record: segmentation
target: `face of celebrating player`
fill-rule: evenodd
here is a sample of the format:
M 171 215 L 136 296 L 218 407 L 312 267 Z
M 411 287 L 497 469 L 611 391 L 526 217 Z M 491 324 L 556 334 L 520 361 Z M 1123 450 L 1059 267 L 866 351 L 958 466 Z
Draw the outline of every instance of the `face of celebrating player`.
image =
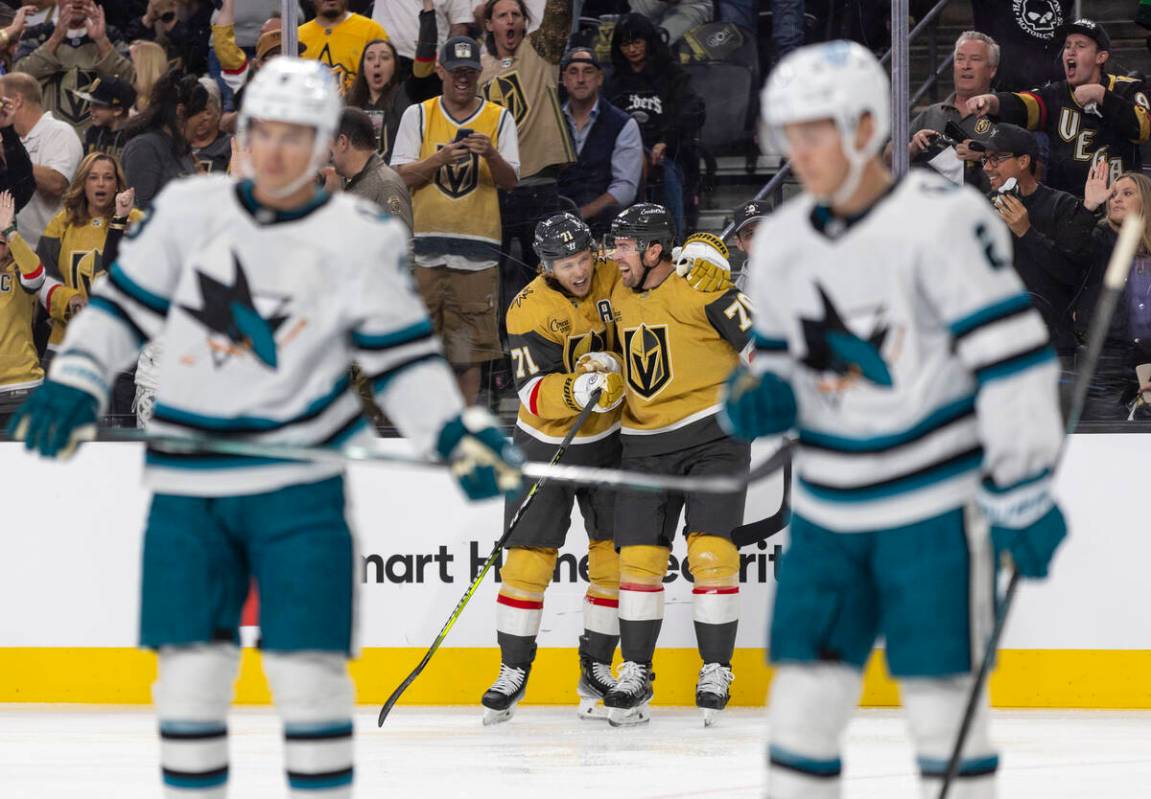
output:
M 288 207 L 304 203 L 316 191 L 310 182 L 287 197 L 278 197 L 279 193 L 312 168 L 312 159 L 316 133 L 312 127 L 283 122 L 252 120 L 248 134 L 249 160 L 253 172 L 256 197 L 260 202 L 273 207 Z
M 85 181 L 85 195 L 90 215 L 94 217 L 106 217 L 112 214 L 117 186 L 116 174 L 112 162 L 105 158 L 94 161 Z
M 652 268 L 659 264 L 662 248 L 658 245 L 651 245 L 642 255 L 638 249 L 636 240 L 628 238 L 617 238 L 610 256 L 616 261 L 622 281 L 627 288 L 637 288 L 645 278 L 645 267 Z
M 956 48 L 953 70 L 954 82 L 957 94 L 964 97 L 970 97 L 989 92 L 992 79 L 996 72 L 996 67 L 991 66 L 989 45 L 979 40 L 969 39 L 964 41 Z
M 1119 178 L 1115 183 L 1112 195 L 1108 201 L 1108 221 L 1117 228 L 1130 213 L 1142 213 L 1142 203 L 1138 187 L 1130 177 Z
M 520 4 L 517 0 L 500 0 L 492 8 L 490 17 L 486 23 L 486 28 L 493 36 L 497 49 L 502 56 L 514 54 L 526 34 L 527 21 Z
M 369 89 L 375 92 L 381 92 L 391 79 L 395 72 L 396 64 L 391 47 L 385 43 L 379 42 L 370 46 L 365 50 L 363 58 L 363 73 Z
M 594 262 L 590 249 L 581 253 L 563 258 L 557 259 L 552 263 L 551 276 L 570 294 L 578 298 L 585 298 L 591 290 Z
M 1101 78 L 1101 68 L 1110 55 L 1105 51 L 1099 51 L 1097 43 L 1089 37 L 1081 34 L 1071 34 L 1066 38 L 1062 53 L 1063 64 L 1067 81 L 1073 87 L 1099 82 Z

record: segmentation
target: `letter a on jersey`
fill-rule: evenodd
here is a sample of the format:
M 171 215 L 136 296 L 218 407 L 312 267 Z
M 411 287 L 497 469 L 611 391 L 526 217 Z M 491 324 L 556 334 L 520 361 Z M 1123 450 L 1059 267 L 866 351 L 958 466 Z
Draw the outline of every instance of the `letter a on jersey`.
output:
M 624 348 L 627 364 L 626 372 L 629 385 L 639 395 L 649 399 L 655 396 L 670 382 L 672 375 L 667 325 L 651 326 L 642 323 L 641 327 L 624 330 Z

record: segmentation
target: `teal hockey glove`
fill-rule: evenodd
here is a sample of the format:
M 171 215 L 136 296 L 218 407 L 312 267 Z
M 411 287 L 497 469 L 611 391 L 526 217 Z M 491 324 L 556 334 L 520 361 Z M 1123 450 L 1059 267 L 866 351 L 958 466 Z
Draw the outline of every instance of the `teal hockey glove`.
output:
M 797 416 L 797 407 L 794 394 L 788 382 L 769 372 L 756 376 L 748 368 L 740 367 L 733 372 L 726 382 L 720 419 L 722 425 L 732 437 L 748 441 L 763 436 L 783 433 L 795 425 Z
M 1005 552 L 1009 553 L 1016 569 L 1023 577 L 1041 579 L 1047 576 L 1054 554 L 1067 533 L 1066 519 L 1048 492 L 1049 477 L 1045 475 L 1008 490 L 999 489 L 985 479 L 978 496 L 978 503 L 991 525 L 991 536 L 998 558 Z
M 97 420 L 98 400 L 86 391 L 61 383 L 48 380 L 33 392 L 12 417 L 8 426 L 8 434 L 14 439 L 23 440 L 27 450 L 37 452 L 46 457 L 66 459 L 72 455 L 87 431 L 94 430 Z
M 467 497 L 473 501 L 495 497 L 502 493 L 512 495 L 522 491 L 522 479 L 519 469 L 524 457 L 496 426 L 496 419 L 484 409 L 474 407 L 467 409 L 457 417 L 445 424 L 438 437 L 437 451 L 442 458 L 450 463 L 452 472 Z

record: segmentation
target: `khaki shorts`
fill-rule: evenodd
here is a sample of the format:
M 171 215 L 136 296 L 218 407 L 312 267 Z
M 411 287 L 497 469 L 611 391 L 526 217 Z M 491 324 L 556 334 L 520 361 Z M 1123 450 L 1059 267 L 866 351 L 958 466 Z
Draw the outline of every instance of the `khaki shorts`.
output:
M 429 313 L 435 331 L 443 342 L 446 357 L 453 366 L 465 367 L 497 359 L 503 356 L 499 340 L 497 310 L 499 291 L 499 268 L 493 267 L 477 270 L 458 270 L 443 266 L 430 267 L 416 266 L 415 270 L 416 284 Z

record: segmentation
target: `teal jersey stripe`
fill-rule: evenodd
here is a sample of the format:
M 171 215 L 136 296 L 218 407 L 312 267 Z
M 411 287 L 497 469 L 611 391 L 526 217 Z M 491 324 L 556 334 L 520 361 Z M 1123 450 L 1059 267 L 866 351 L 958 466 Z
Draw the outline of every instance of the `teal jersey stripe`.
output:
M 281 458 L 236 456 L 223 455 L 181 456 L 149 449 L 144 457 L 146 465 L 170 469 L 177 469 L 191 471 L 205 471 L 253 468 L 262 466 L 279 465 L 304 462 Z
M 104 313 L 129 329 L 140 346 L 149 340 L 139 326 L 130 318 L 125 310 L 117 304 L 101 296 L 95 296 L 90 299 L 88 307 Z
M 981 386 L 999 380 L 1009 378 L 1020 373 L 1055 360 L 1056 356 L 1054 350 L 1047 345 L 999 361 L 976 370 L 976 377 Z
M 965 758 L 960 761 L 957 773 L 960 777 L 990 776 L 997 771 L 999 764 L 999 758 L 996 754 L 977 758 Z M 944 776 L 947 772 L 949 763 L 946 759 L 925 757 L 919 756 L 916 760 L 922 775 L 935 777 Z
M 162 316 L 166 316 L 171 308 L 169 300 L 144 288 L 132 280 L 124 271 L 120 264 L 117 262 L 112 264 L 108 271 L 109 278 L 114 286 L 132 299 L 154 312 Z
M 788 343 L 786 339 L 769 337 L 763 335 L 757 331 L 753 331 L 753 341 L 756 349 L 763 351 L 786 352 L 788 349 Z
M 362 349 L 379 350 L 391 348 L 414 342 L 432 335 L 433 329 L 430 320 L 424 319 L 400 329 L 386 334 L 368 334 L 357 332 L 352 332 L 352 343 L 357 347 Z
M 772 764 L 785 767 L 805 774 L 817 777 L 835 777 L 840 775 L 842 771 L 842 762 L 840 758 L 818 759 L 798 754 L 772 743 L 769 748 L 769 759 Z
M 832 502 L 852 503 L 867 502 L 912 492 L 961 475 L 979 469 L 983 459 L 983 451 L 980 446 L 909 473 L 877 483 L 855 487 L 839 487 L 813 483 L 801 477 L 800 482 L 807 491 L 817 498 Z
M 233 432 L 266 432 L 309 421 L 318 417 L 347 393 L 350 382 L 345 374 L 337 382 L 334 387 L 325 394 L 315 399 L 299 415 L 281 420 L 252 416 L 223 417 L 209 416 L 161 403 L 155 405 L 155 414 L 158 421 L 167 422 L 196 429 L 212 432 L 224 431 Z
M 1029 309 L 1033 307 L 1029 296 L 1026 292 L 1008 297 L 961 318 L 950 324 L 949 329 L 953 337 L 958 338 L 969 334 L 978 328 Z
M 936 409 L 914 425 L 902 431 L 869 437 L 861 438 L 846 437 L 800 428 L 799 439 L 804 446 L 851 454 L 877 453 L 892 449 L 915 441 L 940 428 L 973 413 L 975 408 L 975 395 L 969 395 L 950 402 Z

